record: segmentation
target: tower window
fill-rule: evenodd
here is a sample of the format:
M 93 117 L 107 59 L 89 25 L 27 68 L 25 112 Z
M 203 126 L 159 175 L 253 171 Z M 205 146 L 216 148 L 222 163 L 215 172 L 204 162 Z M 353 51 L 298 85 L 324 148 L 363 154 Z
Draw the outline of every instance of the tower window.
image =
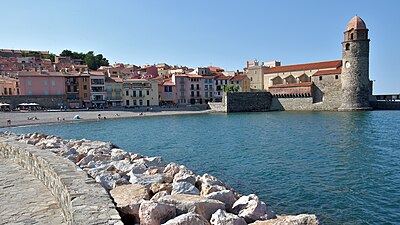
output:
M 355 34 L 351 33 L 350 35 L 350 39 L 353 40 L 354 36 L 353 35 Z
M 338 79 L 338 75 L 335 75 L 335 79 Z
M 319 76 L 319 80 L 321 81 L 322 80 L 322 76 Z
M 348 42 L 345 46 L 346 51 L 349 50 L 350 50 L 350 44 Z

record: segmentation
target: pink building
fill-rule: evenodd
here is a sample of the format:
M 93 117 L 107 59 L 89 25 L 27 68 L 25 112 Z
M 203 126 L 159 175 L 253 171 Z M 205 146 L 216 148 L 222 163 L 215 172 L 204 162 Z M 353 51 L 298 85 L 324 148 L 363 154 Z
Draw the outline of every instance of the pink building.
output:
M 178 105 L 179 104 L 203 104 L 205 103 L 204 94 L 204 84 L 203 77 L 199 75 L 191 74 L 174 74 L 172 78 L 172 82 L 175 83 L 176 96 Z
M 65 95 L 65 79 L 64 75 L 60 72 L 46 72 L 42 71 L 40 72 L 19 72 L 18 77 L 20 81 L 20 91 L 21 95 Z

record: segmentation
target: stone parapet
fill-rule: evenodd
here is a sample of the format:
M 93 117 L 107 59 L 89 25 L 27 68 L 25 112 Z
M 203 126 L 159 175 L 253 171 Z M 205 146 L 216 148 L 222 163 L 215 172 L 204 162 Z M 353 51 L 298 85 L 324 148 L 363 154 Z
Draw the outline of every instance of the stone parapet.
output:
M 37 147 L 19 142 L 15 140 L 15 136 L 9 136 L 5 134 L 0 134 L 0 157 L 7 158 L 16 162 L 40 180 L 51 192 L 59 204 L 63 212 L 65 220 L 68 224 L 117 224 L 122 225 L 121 219 L 108 193 L 98 184 L 83 171 L 72 162 L 64 158 L 58 156 L 47 150 L 43 150 Z

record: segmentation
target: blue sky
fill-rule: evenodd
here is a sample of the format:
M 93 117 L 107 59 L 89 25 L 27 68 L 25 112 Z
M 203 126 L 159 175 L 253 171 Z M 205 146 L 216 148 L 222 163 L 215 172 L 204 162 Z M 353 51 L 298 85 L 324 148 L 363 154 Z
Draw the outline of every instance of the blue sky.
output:
M 374 93 L 400 93 L 400 81 L 397 68 L 400 64 L 400 44 L 399 40 L 400 1 L 342 0 L 335 1 L 297 0 L 270 1 L 264 0 L 206 0 L 200 1 L 178 0 L 107 1 L 103 0 L 68 1 L 40 0 L 36 1 L 26 0 L 0 0 L 1 5 L 0 36 L 0 48 L 47 50 L 58 54 L 64 49 L 83 52 L 91 50 L 102 54 L 109 59 L 110 63 L 119 62 L 141 65 L 163 62 L 174 65 L 186 65 L 191 67 L 215 65 L 231 70 L 242 69 L 245 65 L 246 60 L 257 59 L 261 61 L 279 60 L 285 65 L 337 59 L 341 59 L 341 42 L 348 22 L 356 13 L 365 21 L 370 31 L 371 46 L 370 53 L 370 79 L 375 80 Z

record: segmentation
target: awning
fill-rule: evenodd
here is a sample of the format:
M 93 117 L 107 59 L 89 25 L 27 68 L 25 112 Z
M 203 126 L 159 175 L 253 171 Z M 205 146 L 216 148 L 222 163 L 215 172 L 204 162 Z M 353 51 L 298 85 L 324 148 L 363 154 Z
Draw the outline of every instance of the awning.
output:
M 0 106 L 10 106 L 10 104 L 6 103 L 0 103 Z

